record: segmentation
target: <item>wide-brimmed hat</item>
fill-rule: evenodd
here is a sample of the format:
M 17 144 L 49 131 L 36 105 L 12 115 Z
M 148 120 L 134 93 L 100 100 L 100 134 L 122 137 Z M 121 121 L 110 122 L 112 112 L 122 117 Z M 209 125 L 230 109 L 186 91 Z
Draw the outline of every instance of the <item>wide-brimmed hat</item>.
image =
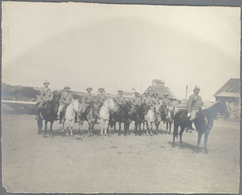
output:
M 123 92 L 123 90 L 118 90 L 118 92 Z
M 47 80 L 42 84 L 50 84 Z
M 63 88 L 65 89 L 69 89 L 71 88 L 67 85 Z
M 88 89 L 94 90 L 90 87 L 89 87 L 85 90 L 88 91 Z
M 104 88 L 100 87 L 102 88 L 99 88 L 99 91 L 104 91 Z
M 201 90 L 199 86 L 197 84 L 194 88 L 193 92 L 196 90 Z
M 169 94 L 167 93 L 165 93 L 164 96 L 169 96 Z

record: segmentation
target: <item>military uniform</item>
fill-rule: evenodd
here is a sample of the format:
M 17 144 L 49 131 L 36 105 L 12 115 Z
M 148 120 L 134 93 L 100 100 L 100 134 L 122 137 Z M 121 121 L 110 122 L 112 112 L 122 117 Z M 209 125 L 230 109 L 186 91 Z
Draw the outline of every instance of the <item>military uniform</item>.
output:
M 170 107 L 171 105 L 171 101 L 167 98 L 165 98 L 161 100 L 161 105 L 162 105 L 166 107 Z
M 85 113 L 87 109 L 94 100 L 94 96 L 90 93 L 88 93 L 84 95 L 83 100 L 83 106 L 80 111 L 80 113 Z
M 199 96 L 199 95 L 195 93 L 193 94 L 189 97 L 187 105 L 187 109 L 188 113 L 192 114 L 191 115 L 190 119 L 192 122 L 195 118 L 195 117 L 199 110 L 203 105 L 201 96 Z
M 44 104 L 45 103 L 48 101 L 51 101 L 53 99 L 53 95 L 52 91 L 48 88 L 44 87 L 41 91 L 41 98 L 40 103 L 38 107 L 38 108 L 42 108 L 42 107 Z
M 141 105 L 142 101 L 140 97 L 139 96 L 135 96 L 132 101 L 132 105 L 134 106 Z
M 95 110 L 95 113 L 98 117 L 101 108 L 104 102 L 107 98 L 105 94 L 103 93 L 99 93 L 97 96 L 97 110 Z
M 157 104 L 155 105 L 160 104 L 160 100 L 159 97 L 154 97 L 154 101 L 153 99 L 154 104 Z
M 60 104 L 58 112 L 62 112 L 62 111 L 64 107 L 69 105 L 70 104 L 71 104 L 73 97 L 72 93 L 66 91 L 62 93 L 60 100 Z
M 124 98 L 122 94 L 117 94 L 115 99 L 117 104 L 115 111 L 116 112 L 118 112 L 124 104 Z

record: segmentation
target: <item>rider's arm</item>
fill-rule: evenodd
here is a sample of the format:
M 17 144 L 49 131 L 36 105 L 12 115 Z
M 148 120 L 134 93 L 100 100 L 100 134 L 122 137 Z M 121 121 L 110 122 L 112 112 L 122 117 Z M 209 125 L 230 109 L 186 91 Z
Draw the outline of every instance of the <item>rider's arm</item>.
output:
M 51 98 L 50 96 L 50 101 L 54 100 L 53 99 L 53 93 L 50 89 L 50 94 Z
M 42 88 L 41 93 L 41 99 L 44 100 L 45 100 L 44 97 L 44 93 Z
M 190 96 L 187 103 L 187 112 L 190 113 L 191 113 L 191 108 L 193 100 L 193 96 Z

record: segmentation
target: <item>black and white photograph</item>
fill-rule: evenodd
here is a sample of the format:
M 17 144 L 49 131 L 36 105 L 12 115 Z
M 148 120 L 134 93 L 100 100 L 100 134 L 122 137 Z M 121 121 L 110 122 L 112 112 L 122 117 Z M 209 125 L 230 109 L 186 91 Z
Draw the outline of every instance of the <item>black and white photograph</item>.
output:
M 241 8 L 234 6 L 190 6 L 168 5 L 116 4 L 71 2 L 30 2 L 2 1 L 2 91 L 1 108 L 2 186 L 9 193 L 225 193 L 239 194 L 240 182 L 240 70 Z

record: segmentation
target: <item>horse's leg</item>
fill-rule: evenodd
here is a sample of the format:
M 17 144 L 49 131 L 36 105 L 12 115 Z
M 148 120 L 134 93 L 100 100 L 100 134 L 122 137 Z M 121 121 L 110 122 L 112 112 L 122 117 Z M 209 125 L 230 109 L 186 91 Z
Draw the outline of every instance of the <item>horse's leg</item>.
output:
M 73 127 L 74 121 L 76 119 L 73 119 L 72 121 L 71 119 L 70 130 L 70 135 L 73 136 Z
M 208 138 L 210 131 L 210 129 L 209 129 L 205 132 L 204 139 L 204 146 L 205 154 L 209 153 L 207 151 L 207 144 Z
M 67 125 L 66 130 L 66 136 L 70 135 L 69 134 L 69 126 L 70 128 L 69 120 L 66 120 L 66 127 Z
M 149 128 L 150 124 L 149 126 L 149 121 L 146 121 L 146 127 L 147 129 L 146 134 L 148 137 L 149 133 Z
M 154 121 L 151 122 L 150 135 L 153 136 L 153 125 Z
M 168 131 L 168 121 L 166 121 L 166 135 Z
M 139 124 L 139 135 L 140 137 L 142 133 L 141 130 L 141 122 L 139 122 L 138 126 Z
M 46 119 L 45 122 L 45 135 L 47 131 L 47 125 L 48 121 Z
M 137 129 L 138 123 L 139 122 L 135 121 L 135 137 L 137 134 Z
M 107 119 L 104 124 L 105 134 L 109 133 L 108 132 L 109 121 Z
M 182 125 L 180 132 L 179 131 L 180 143 L 180 147 L 182 148 L 183 147 L 182 138 L 183 133 L 185 129 L 184 125 L 183 127 Z
M 50 134 L 52 137 L 52 130 L 54 121 L 50 121 Z
M 175 137 L 178 136 L 178 127 L 180 127 L 174 124 L 173 138 L 173 146 L 175 146 Z
M 199 153 L 199 145 L 201 141 L 202 136 L 202 132 L 200 131 L 198 131 L 198 136 L 197 145 L 196 152 Z
M 102 136 L 103 132 L 104 120 L 102 119 L 100 119 L 101 131 L 100 133 Z
M 37 121 L 38 129 L 38 133 L 39 135 L 42 131 L 43 122 L 41 118 L 41 117 L 38 116 Z
M 169 134 L 171 134 L 171 128 L 172 122 L 170 122 L 169 125 Z
M 119 135 L 121 135 L 121 131 L 120 133 L 121 129 L 121 122 L 119 122 Z

